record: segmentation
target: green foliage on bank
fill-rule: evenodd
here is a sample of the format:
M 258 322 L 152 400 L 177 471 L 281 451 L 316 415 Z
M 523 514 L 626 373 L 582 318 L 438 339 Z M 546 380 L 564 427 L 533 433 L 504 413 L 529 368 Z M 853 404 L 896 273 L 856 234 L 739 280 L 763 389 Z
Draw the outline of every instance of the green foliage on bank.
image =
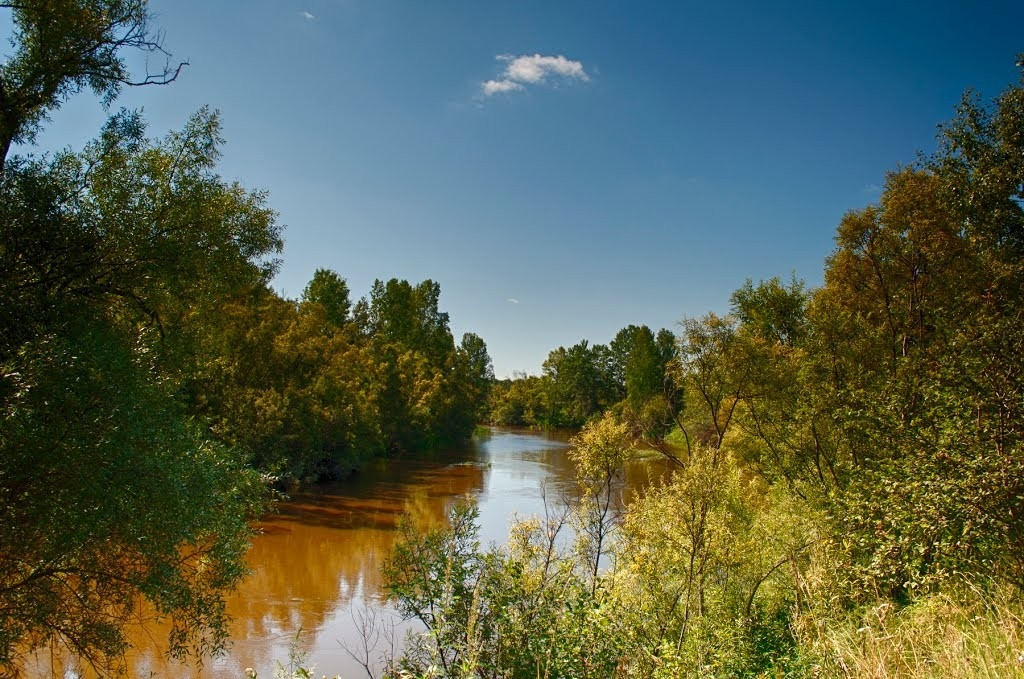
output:
M 618 332 L 608 345 L 591 345 L 585 340 L 569 348 L 560 347 L 550 353 L 539 376 L 517 373 L 512 378 L 496 381 L 490 391 L 485 414 L 491 425 L 520 426 L 549 429 L 556 428 L 578 429 L 610 408 L 615 408 L 663 432 L 671 422 L 671 410 L 675 405 L 675 387 L 668 368 L 675 354 L 675 338 L 669 330 L 662 329 L 656 335 L 646 326 L 631 325 Z
M 300 302 L 281 298 L 264 286 L 242 290 L 222 301 L 219 312 L 202 320 L 203 345 L 189 378 L 190 405 L 196 415 L 211 423 L 213 436 L 244 454 L 253 466 L 280 476 L 300 480 L 342 477 L 375 455 L 407 454 L 470 438 L 493 373 L 484 340 L 468 332 L 457 345 L 449 329 L 448 315 L 439 310 L 440 285 L 429 280 L 416 285 L 396 279 L 375 282 L 368 297 L 351 305 L 345 281 L 329 270 L 318 270 Z

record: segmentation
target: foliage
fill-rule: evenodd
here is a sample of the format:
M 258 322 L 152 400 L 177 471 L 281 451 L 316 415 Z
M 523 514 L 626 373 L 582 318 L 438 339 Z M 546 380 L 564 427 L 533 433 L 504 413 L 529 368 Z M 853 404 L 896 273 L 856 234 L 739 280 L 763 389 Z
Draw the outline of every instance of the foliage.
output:
M 492 369 L 484 340 L 468 332 L 457 348 L 448 333 L 444 352 L 433 362 L 428 355 L 405 344 L 377 337 L 372 328 L 361 329 L 347 314 L 347 286 L 337 273 L 321 268 L 307 287 L 302 303 L 282 299 L 263 285 L 237 292 L 202 328 L 203 341 L 190 389 L 194 411 L 210 421 L 217 439 L 246 452 L 255 467 L 283 477 L 304 480 L 345 477 L 372 456 L 419 450 L 469 438 L 478 421 L 477 415 L 490 385 Z M 408 323 L 423 323 L 419 311 L 404 309 Z M 365 313 L 371 302 L 362 299 L 354 316 Z M 424 313 L 440 315 L 435 306 Z M 403 280 L 398 288 L 413 288 Z
M 667 373 L 675 352 L 675 341 L 671 332 L 663 329 L 655 336 L 647 326 L 630 326 L 620 331 L 609 345 L 591 345 L 585 340 L 569 348 L 560 347 L 549 353 L 540 376 L 517 374 L 512 379 L 497 382 L 491 391 L 487 409 L 491 424 L 548 428 L 579 428 L 611 408 L 621 410 L 635 420 L 633 428 L 650 430 L 660 436 L 666 432 L 678 406 L 674 385 Z
M 575 508 L 573 526 L 576 533 L 576 560 L 589 579 L 592 595 L 596 595 L 599 571 L 602 561 L 609 552 L 609 540 L 617 521 L 617 493 L 621 487 L 625 463 L 631 456 L 633 443 L 629 428 L 608 414 L 586 425 L 580 434 L 569 441 L 573 446 L 569 455 L 574 464 L 581 495 Z
M 372 454 L 383 452 L 379 407 L 375 399 L 374 377 L 378 368 L 372 351 L 347 328 L 337 328 L 328 320 L 326 311 L 320 303 L 295 304 L 281 299 L 266 289 L 260 288 L 223 306 L 221 315 L 210 327 L 192 386 L 195 397 L 193 408 L 212 423 L 212 432 L 222 441 L 248 453 L 249 461 L 258 468 L 295 479 L 343 476 Z
M 545 427 L 550 420 L 547 403 L 547 380 L 543 377 L 519 373 L 512 378 L 494 382 L 491 387 L 487 404 L 487 421 L 495 425 L 514 426 Z
M 4 673 L 17 671 L 20 656 L 48 644 L 63 645 L 102 672 L 117 670 L 126 621 L 152 615 L 171 621 L 170 652 L 208 654 L 225 645 L 224 594 L 242 578 L 250 521 L 261 512 L 267 495 L 262 471 L 303 479 L 342 475 L 373 453 L 429 446 L 470 436 L 493 373 L 483 339 L 468 333 L 457 347 L 437 306 L 440 288 L 430 281 L 414 287 L 401 280 L 377 285 L 353 311 L 344 279 L 328 269 L 317 270 L 299 302 L 282 299 L 268 288 L 283 241 L 265 194 L 220 179 L 215 170 L 223 142 L 218 115 L 203 108 L 163 140 L 148 139 L 140 113 L 119 111 L 85 149 L 41 157 L 7 157 L 12 142 L 30 142 L 50 112 L 79 90 L 90 89 L 111 102 L 122 85 L 169 82 L 181 66 L 132 80 L 120 52 L 126 47 L 161 53 L 144 0 L 13 4 L 13 50 L 0 71 L 0 312 L 0 522 L 0 660 Z
M 419 529 L 406 519 L 393 554 L 383 568 L 386 589 L 404 615 L 420 619 L 428 630 L 412 638 L 389 676 L 467 676 L 500 677 L 570 676 L 733 676 L 794 667 L 798 658 L 791 630 L 793 572 L 803 568 L 811 522 L 795 514 L 801 510 L 784 494 L 774 494 L 755 479 L 744 480 L 738 468 L 707 450 L 663 487 L 652 491 L 631 508 L 619 533 L 622 505 L 601 504 L 614 496 L 609 479 L 619 478 L 632 444 L 629 427 L 608 417 L 587 426 L 577 439 L 573 457 L 578 461 L 583 495 L 571 508 L 515 522 L 505 547 L 481 551 L 477 542 L 473 505 L 453 506 L 446 529 Z M 570 526 L 577 543 L 560 536 Z
M 175 80 L 184 64 L 173 67 L 166 60 L 164 68 L 133 80 L 121 55 L 126 48 L 169 57 L 149 25 L 150 17 L 146 0 L 52 0 L 47 2 L 40 1 L 4 3 L 12 12 L 14 51 L 0 68 L 0 171 L 2 175 L 12 142 L 31 142 L 48 114 L 59 107 L 69 97 L 85 89 L 91 90 L 109 104 L 116 96 L 123 85 L 165 84 Z
M 805 551 L 814 534 L 814 522 L 803 516 L 786 494 L 772 490 L 755 478 L 745 478 L 733 460 L 703 446 L 695 448 L 687 463 L 666 485 L 652 490 L 633 505 L 627 515 L 617 555 L 614 592 L 627 619 L 620 622 L 628 641 L 630 662 L 641 676 L 730 676 L 755 674 L 789 661 L 796 644 L 788 626 L 794 608 L 793 573 L 804 567 Z
M 328 269 L 316 269 L 312 279 L 303 291 L 302 300 L 303 304 L 318 304 L 322 309 L 328 323 L 335 328 L 339 328 L 344 325 L 349 318 L 351 306 L 347 282 L 336 273 Z
M 571 555 L 561 554 L 557 543 L 567 520 L 565 514 L 517 521 L 504 548 L 481 551 L 477 542 L 476 509 L 471 501 L 458 503 L 451 508 L 448 528 L 419 531 L 404 522 L 392 557 L 382 566 L 386 589 L 405 615 L 419 619 L 426 627 L 426 632 L 408 639 L 404 655 L 394 663 L 388 676 L 480 677 L 609 676 L 616 666 L 618 655 L 609 617 L 602 609 L 606 594 L 589 586 L 574 565 Z
M 142 121 L 136 114 L 119 113 L 80 155 L 65 151 L 51 159 L 12 159 L 2 177 L 2 317 L 7 329 L 0 355 L 0 493 L 3 509 L 0 568 L 0 662 L 13 667 L 21 654 L 51 643 L 66 646 L 101 669 L 113 667 L 125 646 L 123 626 L 146 606 L 171 622 L 171 653 L 210 653 L 225 643 L 223 595 L 243 577 L 250 520 L 260 512 L 265 497 L 263 480 L 203 433 L 202 425 L 188 417 L 179 394 L 193 337 L 188 317 L 236 284 L 262 280 L 273 267 L 262 258 L 280 248 L 278 228 L 261 195 L 221 181 L 213 171 L 219 143 L 217 116 L 201 110 L 183 130 L 158 143 L 144 138 Z

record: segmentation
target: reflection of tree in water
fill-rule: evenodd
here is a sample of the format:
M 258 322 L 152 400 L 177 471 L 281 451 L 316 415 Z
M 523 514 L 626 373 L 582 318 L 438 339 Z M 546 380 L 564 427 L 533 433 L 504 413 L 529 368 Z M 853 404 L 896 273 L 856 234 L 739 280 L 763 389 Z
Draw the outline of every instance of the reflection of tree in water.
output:
M 454 498 L 483 489 L 486 471 L 473 463 L 446 467 L 398 472 L 352 488 L 344 486 L 294 494 L 290 501 L 281 505 L 280 513 L 263 523 L 263 534 L 255 541 L 248 560 L 253 572 L 229 602 L 229 612 L 233 617 L 232 638 L 239 642 L 258 639 L 257 653 L 268 653 L 262 640 L 269 638 L 293 638 L 301 629 L 311 643 L 316 631 L 354 599 L 375 598 L 380 588 L 379 563 L 392 551 L 397 523 L 404 512 L 427 525 L 435 525 L 446 520 L 447 508 Z
M 477 465 L 459 465 L 443 469 L 423 472 L 411 482 L 390 483 L 380 486 L 374 496 L 334 495 L 318 492 L 296 494 L 290 502 L 282 505 L 280 514 L 263 523 L 263 534 L 254 543 L 248 559 L 253 572 L 229 602 L 229 611 L 235 619 L 235 638 L 242 639 L 296 631 L 299 625 L 306 630 L 313 630 L 354 596 L 374 597 L 379 589 L 379 563 L 392 549 L 397 521 L 404 512 L 425 525 L 436 525 L 445 520 L 448 505 L 454 498 L 482 489 L 485 471 Z
M 457 497 L 482 491 L 490 494 L 491 500 L 526 515 L 539 510 L 520 496 L 504 498 L 506 490 L 495 488 L 495 475 L 504 476 L 511 488 L 533 488 L 541 478 L 548 487 L 547 500 L 553 502 L 578 492 L 574 470 L 564 445 L 554 439 L 545 444 L 538 435 L 500 432 L 481 449 L 471 448 L 457 456 L 440 456 L 432 461 L 388 461 L 336 486 L 310 488 L 294 494 L 259 525 L 263 533 L 256 538 L 247 559 L 253 573 L 228 600 L 228 611 L 233 620 L 230 632 L 233 641 L 229 658 L 206 662 L 204 669 L 168 662 L 164 656 L 167 628 L 150 623 L 131 638 L 137 649 L 129 659 L 129 676 L 186 678 L 237 679 L 246 667 L 258 667 L 262 676 L 269 672 L 276 658 L 287 658 L 290 644 L 301 629 L 300 650 L 316 646 L 319 637 L 346 661 L 338 643 L 358 634 L 348 611 L 349 604 L 375 598 L 380 588 L 378 565 L 393 547 L 397 522 L 403 513 L 410 514 L 415 524 L 430 527 L 445 521 L 449 504 Z M 627 463 L 622 499 L 628 503 L 637 490 L 663 477 L 665 470 L 659 460 Z M 323 670 L 335 670 L 335 660 L 324 660 Z
M 645 457 L 628 461 L 625 466 L 624 487 L 622 497 L 627 506 L 652 485 L 666 482 L 674 469 L 669 461 L 661 457 Z
M 130 636 L 134 649 L 128 659 L 130 676 L 219 677 L 239 677 L 247 666 L 273 667 L 273 658 L 287 657 L 288 646 L 301 629 L 300 647 L 312 643 L 319 629 L 354 599 L 375 598 L 380 588 L 379 563 L 392 551 L 398 519 L 406 512 L 420 525 L 435 526 L 446 520 L 448 506 L 455 498 L 482 490 L 488 470 L 476 463 L 449 464 L 399 463 L 362 475 L 349 483 L 297 492 L 262 522 L 247 558 L 252 574 L 227 600 L 227 611 L 232 618 L 230 659 L 211 662 L 208 658 L 203 669 L 168 661 L 164 654 L 168 629 L 147 614 L 145 625 Z M 64 659 L 41 657 L 28 676 L 66 676 Z M 79 673 L 85 679 L 93 676 L 85 669 Z

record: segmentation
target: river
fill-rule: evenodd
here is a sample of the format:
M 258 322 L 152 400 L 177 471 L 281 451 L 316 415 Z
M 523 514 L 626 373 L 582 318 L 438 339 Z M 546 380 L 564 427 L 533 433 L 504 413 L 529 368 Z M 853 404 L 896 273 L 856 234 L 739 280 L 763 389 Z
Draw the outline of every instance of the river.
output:
M 544 513 L 544 505 L 574 493 L 575 479 L 566 435 L 494 428 L 486 435 L 458 449 L 439 452 L 428 459 L 382 461 L 344 482 L 295 492 L 261 523 L 247 559 L 253 574 L 228 598 L 232 641 L 227 655 L 205 661 L 202 667 L 168 661 L 163 654 L 165 631 L 152 626 L 134 631 L 128 671 L 135 677 L 242 679 L 246 668 L 255 668 L 262 679 L 272 677 L 276 661 L 287 663 L 292 648 L 304 656 L 307 665 L 315 665 L 317 674 L 340 675 L 346 679 L 366 676 L 366 672 L 348 651 L 362 649 L 361 619 L 367 611 L 377 611 L 383 623 L 398 616 L 380 600 L 379 565 L 393 547 L 397 520 L 405 512 L 428 522 L 442 523 L 453 500 L 471 494 L 478 502 L 481 542 L 485 545 L 503 543 L 514 517 Z M 626 496 L 664 471 L 659 463 L 633 463 L 627 468 Z M 49 662 L 44 658 L 36 668 L 39 674 L 50 675 Z M 68 679 L 89 674 L 69 670 L 55 673 Z M 387 643 L 381 639 L 373 657 L 384 650 Z M 396 628 L 400 638 L 409 624 Z

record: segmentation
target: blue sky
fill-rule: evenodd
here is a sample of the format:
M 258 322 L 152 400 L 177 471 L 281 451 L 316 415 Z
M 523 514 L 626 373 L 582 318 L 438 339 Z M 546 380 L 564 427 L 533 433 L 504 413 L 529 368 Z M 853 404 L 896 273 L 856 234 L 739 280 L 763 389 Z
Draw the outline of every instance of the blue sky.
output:
M 1024 2 L 506 2 L 355 0 L 150 0 L 167 49 L 191 64 L 173 86 L 127 90 L 115 106 L 143 107 L 155 136 L 178 127 L 202 104 L 221 110 L 227 142 L 221 172 L 251 188 L 265 188 L 286 229 L 283 265 L 274 287 L 295 298 L 318 266 L 331 268 L 347 279 L 355 297 L 365 294 L 375 278 L 435 279 L 457 337 L 469 330 L 485 338 L 499 377 L 518 369 L 537 373 L 549 350 L 581 340 L 604 343 L 628 323 L 673 328 L 682 317 L 727 311 L 729 294 L 746 280 L 796 274 L 817 285 L 841 215 L 877 199 L 886 172 L 934 148 L 935 125 L 951 117 L 963 91 L 972 86 L 987 100 L 1018 79 L 1013 57 L 1024 49 Z M 82 95 L 66 104 L 39 141 L 39 150 L 79 145 L 96 133 L 106 114 L 95 99 Z

